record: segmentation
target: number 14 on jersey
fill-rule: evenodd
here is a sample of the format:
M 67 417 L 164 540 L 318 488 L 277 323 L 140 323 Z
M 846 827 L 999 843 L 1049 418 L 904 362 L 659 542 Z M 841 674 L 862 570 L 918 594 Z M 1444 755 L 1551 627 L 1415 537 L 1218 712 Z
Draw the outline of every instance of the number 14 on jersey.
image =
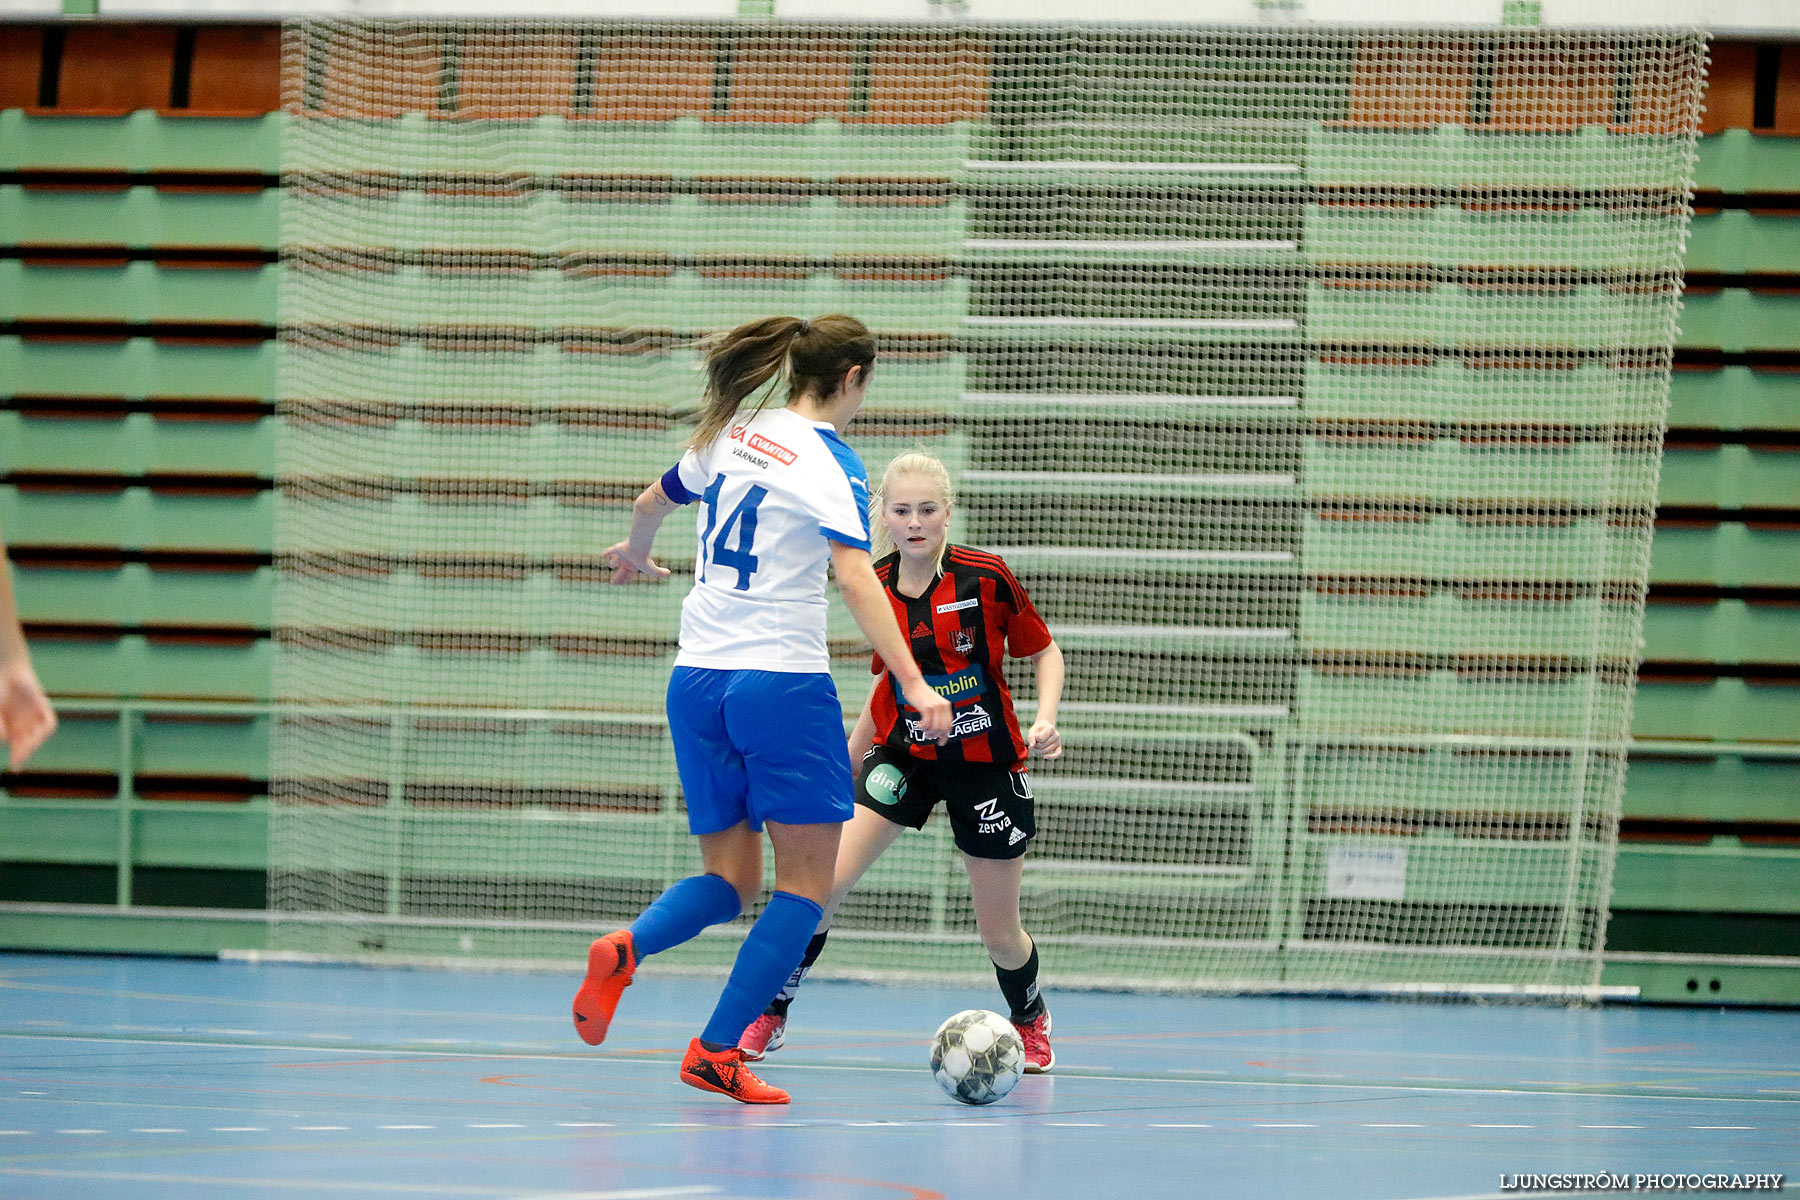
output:
M 702 495 L 706 511 L 704 528 L 700 538 L 700 561 L 696 574 L 704 582 L 708 568 L 733 569 L 739 574 L 733 590 L 747 591 L 758 565 L 754 544 L 757 526 L 757 510 L 767 494 L 767 488 L 753 484 L 720 523 L 719 518 L 721 495 L 726 476 L 722 473 L 715 477 Z

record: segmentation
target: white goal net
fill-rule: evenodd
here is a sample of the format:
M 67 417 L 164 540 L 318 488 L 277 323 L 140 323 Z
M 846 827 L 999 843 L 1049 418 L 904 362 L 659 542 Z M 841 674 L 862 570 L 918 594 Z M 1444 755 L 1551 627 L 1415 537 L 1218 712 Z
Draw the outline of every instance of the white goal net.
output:
M 661 709 L 694 534 L 677 515 L 658 547 L 677 577 L 664 586 L 604 587 L 598 551 L 623 535 L 631 497 L 678 457 L 697 392 L 694 339 L 757 315 L 852 312 L 877 331 L 882 359 L 850 440 L 876 476 L 893 453 L 922 446 L 948 461 L 960 492 L 953 538 L 1006 556 L 1068 654 L 1063 759 L 1033 769 L 1041 832 L 1025 871 L 1025 923 L 1043 947 L 1046 981 L 1156 987 L 1437 988 L 1574 995 L 1597 984 L 1635 674 L 1706 47 L 1691 30 L 1387 30 L 717 24 L 294 23 L 285 34 L 276 693 L 270 886 L 279 946 L 316 953 L 569 959 L 695 866 Z M 826 968 L 950 976 L 985 973 L 959 861 L 941 819 L 895 846 L 843 908 Z M 867 694 L 867 647 L 835 607 L 834 672 L 848 706 Z M 692 964 L 727 961 L 731 929 L 670 954 Z M 1028 714 L 1030 669 L 1012 678 Z

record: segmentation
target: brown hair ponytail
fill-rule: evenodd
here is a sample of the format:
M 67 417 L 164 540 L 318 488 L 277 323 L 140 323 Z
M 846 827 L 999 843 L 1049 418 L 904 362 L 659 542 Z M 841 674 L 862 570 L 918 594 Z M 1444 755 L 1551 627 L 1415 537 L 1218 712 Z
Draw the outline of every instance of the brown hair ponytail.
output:
M 757 319 L 701 343 L 707 380 L 699 422 L 689 445 L 697 450 L 706 447 L 730 424 L 746 399 L 784 375 L 789 383 L 787 400 L 810 393 L 824 399 L 840 389 L 851 366 L 862 366 L 865 379 L 877 356 L 874 338 L 862 322 L 845 314 L 830 314 L 807 321 L 785 315 Z M 757 402 L 751 416 L 761 411 L 768 403 L 770 387 Z

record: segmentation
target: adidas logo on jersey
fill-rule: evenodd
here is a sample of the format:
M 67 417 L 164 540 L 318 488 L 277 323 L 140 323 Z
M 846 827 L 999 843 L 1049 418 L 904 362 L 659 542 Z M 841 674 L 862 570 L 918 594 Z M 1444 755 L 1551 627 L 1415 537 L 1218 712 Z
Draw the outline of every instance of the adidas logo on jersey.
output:
M 921 620 L 914 628 L 911 634 L 912 639 L 931 638 L 933 635 L 933 630 L 931 626 Z

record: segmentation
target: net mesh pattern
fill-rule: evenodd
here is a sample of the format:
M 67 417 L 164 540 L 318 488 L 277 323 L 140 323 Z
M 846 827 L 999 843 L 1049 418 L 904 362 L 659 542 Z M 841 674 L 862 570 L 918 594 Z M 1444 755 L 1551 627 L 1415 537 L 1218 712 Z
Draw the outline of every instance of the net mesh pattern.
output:
M 872 471 L 915 446 L 945 458 L 958 486 L 953 538 L 1004 555 L 1068 656 L 1063 759 L 1033 767 L 1041 833 L 1025 870 L 1024 921 L 1043 948 L 1046 980 L 1151 987 L 1416 987 L 1558 993 L 1597 984 L 1634 688 L 1705 52 L 1699 33 L 620 24 L 316 23 L 285 30 L 276 692 L 270 882 L 277 946 L 316 953 L 566 959 L 695 866 L 661 706 L 696 537 L 682 513 L 664 524 L 658 556 L 677 573 L 665 586 L 605 587 L 599 551 L 623 535 L 632 497 L 679 456 L 699 389 L 694 339 L 758 315 L 851 312 L 877 331 L 882 359 L 850 440 Z M 896 844 L 844 905 L 825 968 L 953 975 L 985 973 L 961 865 L 942 817 Z M 868 691 L 867 646 L 834 596 L 830 646 L 849 718 Z M 696 965 L 727 961 L 742 923 L 670 954 Z M 1010 675 L 1028 724 L 1033 672 L 1021 661 Z

